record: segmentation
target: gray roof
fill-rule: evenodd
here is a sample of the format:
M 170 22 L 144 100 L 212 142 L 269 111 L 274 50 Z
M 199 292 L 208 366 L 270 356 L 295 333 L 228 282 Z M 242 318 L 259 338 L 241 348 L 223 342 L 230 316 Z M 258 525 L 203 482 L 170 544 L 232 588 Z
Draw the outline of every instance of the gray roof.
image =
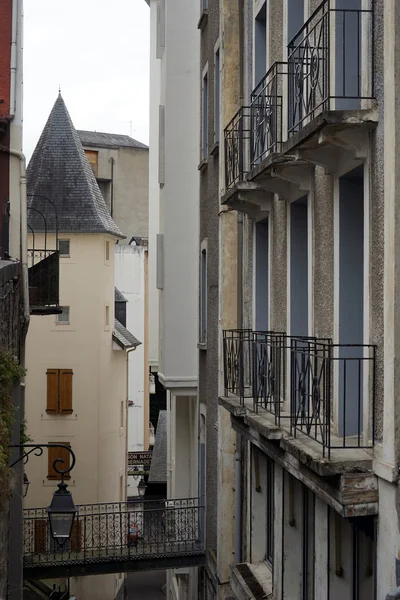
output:
M 148 149 L 148 146 L 138 141 L 127 135 L 115 134 L 102 132 L 78 130 L 77 132 L 79 136 L 83 146 L 100 147 L 110 148 L 117 147 L 128 147 L 133 148 Z
M 44 221 L 40 214 L 44 212 L 48 231 L 55 231 L 55 212 L 49 202 L 43 199 L 43 196 L 51 200 L 56 208 L 58 219 L 58 232 L 63 233 L 107 233 L 121 238 L 125 237 L 121 232 L 111 217 L 99 188 L 65 104 L 60 94 L 55 103 L 30 161 L 27 171 L 28 195 L 36 195 L 28 198 L 28 224 L 35 232 L 44 231 Z
M 119 290 L 115 287 L 115 302 L 127 302 L 127 300 Z
M 159 414 L 154 446 L 153 451 L 150 471 L 148 479 L 149 483 L 165 483 L 167 480 L 167 410 L 160 410 Z
M 115 319 L 114 323 L 113 340 L 123 349 L 135 348 L 142 343 L 130 332 L 116 319 Z

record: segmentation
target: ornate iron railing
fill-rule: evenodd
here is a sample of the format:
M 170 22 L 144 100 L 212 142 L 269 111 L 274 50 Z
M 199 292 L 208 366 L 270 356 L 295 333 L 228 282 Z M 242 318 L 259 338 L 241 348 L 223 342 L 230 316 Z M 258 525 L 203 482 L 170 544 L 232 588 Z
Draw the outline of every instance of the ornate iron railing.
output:
M 251 105 L 250 156 L 250 167 L 252 169 L 271 153 L 281 151 L 282 141 L 283 119 L 283 77 L 287 75 L 287 63 L 279 62 L 275 62 L 251 94 Z
M 289 137 L 303 128 L 306 123 L 325 110 L 361 108 L 361 101 L 373 99 L 373 9 L 333 9 L 330 0 L 324 0 L 288 45 L 288 133 Z
M 138 560 L 150 558 L 199 554 L 204 551 L 204 542 L 201 536 L 200 525 L 200 512 L 203 508 L 198 499 L 154 500 L 144 500 L 127 503 L 115 503 L 84 505 L 78 506 L 78 513 L 75 519 L 70 540 L 61 548 L 53 541 L 48 525 L 47 509 L 24 509 L 24 568 L 46 566 L 108 562 L 112 560 Z
M 58 307 L 59 303 L 59 250 L 50 249 L 28 249 L 28 265 L 29 293 L 31 310 L 53 307 Z
M 374 439 L 375 377 L 376 347 L 371 345 L 342 345 L 319 339 L 291 338 L 290 350 L 291 354 L 290 418 L 292 435 L 296 436 L 297 432 L 305 434 L 322 445 L 324 454 L 330 455 L 331 448 L 357 448 L 372 447 Z M 364 415 L 366 405 L 369 413 Z M 368 400 L 363 396 L 368 393 Z
M 252 331 L 249 329 L 239 329 L 237 330 L 224 330 L 223 335 L 224 376 L 224 387 L 226 396 L 230 393 L 238 396 L 243 404 L 244 398 L 252 398 L 253 393 L 252 380 Z
M 224 130 L 225 171 L 225 187 L 227 191 L 240 181 L 243 181 L 249 169 L 248 158 L 249 154 L 248 150 L 248 146 L 250 135 L 250 109 L 247 107 L 241 107 Z
M 275 416 L 275 420 L 277 424 L 280 422 L 285 392 L 286 372 L 286 352 L 287 342 L 285 333 L 273 332 L 254 332 L 252 335 L 252 393 L 254 410 L 258 413 L 260 406 Z
M 324 457 L 334 448 L 358 448 L 371 447 L 374 442 L 374 436 L 376 347 L 372 345 L 347 345 L 333 344 L 331 340 L 312 337 L 297 337 L 275 332 L 253 332 L 249 330 L 225 330 L 223 334 L 224 364 L 224 386 L 226 395 L 233 394 L 239 397 L 241 404 L 245 404 L 245 399 L 253 399 L 245 406 L 257 413 L 262 409 L 273 415 L 276 425 L 288 428 L 295 438 L 299 431 L 321 444 Z M 290 383 L 286 386 L 286 376 Z M 287 368 L 287 356 L 290 360 Z

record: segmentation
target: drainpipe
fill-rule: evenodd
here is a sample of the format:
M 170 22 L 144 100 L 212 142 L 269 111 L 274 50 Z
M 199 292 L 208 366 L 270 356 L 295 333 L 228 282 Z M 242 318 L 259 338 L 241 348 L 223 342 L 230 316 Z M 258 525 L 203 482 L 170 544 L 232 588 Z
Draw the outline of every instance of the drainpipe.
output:
M 242 499 L 241 474 L 242 470 L 241 467 L 242 463 L 241 442 L 241 437 L 238 433 L 236 437 L 235 468 L 235 563 L 239 565 L 242 561 Z
M 19 5 L 19 0 L 13 0 L 12 5 L 12 21 L 11 44 L 10 76 L 10 116 L 14 116 L 16 109 L 16 87 L 17 65 L 17 35 L 18 27 Z
M 114 165 L 115 161 L 113 157 L 112 157 L 108 160 L 111 164 L 111 182 L 110 203 L 110 213 L 111 217 L 113 217 L 114 199 Z

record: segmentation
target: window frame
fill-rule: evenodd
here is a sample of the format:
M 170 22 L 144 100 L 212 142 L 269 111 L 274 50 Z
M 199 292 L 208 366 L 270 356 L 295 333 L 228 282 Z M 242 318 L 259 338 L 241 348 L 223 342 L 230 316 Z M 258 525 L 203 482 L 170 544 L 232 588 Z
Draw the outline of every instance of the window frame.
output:
M 205 347 L 207 343 L 207 328 L 208 288 L 208 241 L 206 237 L 201 243 L 200 249 L 199 274 L 200 278 L 199 287 L 199 345 Z
M 64 305 L 66 306 L 59 306 L 62 310 L 62 312 L 57 314 L 56 317 L 56 325 L 60 325 L 62 326 L 69 325 L 70 323 L 70 306 Z M 64 311 L 67 311 L 68 317 L 66 320 L 60 319 L 60 318 L 64 313 Z
M 220 142 L 221 108 L 221 64 L 220 43 L 218 39 L 214 47 L 214 145 L 219 144 Z
M 60 258 L 69 258 L 70 256 L 70 239 L 64 239 L 58 239 L 58 250 Z M 65 253 L 61 251 L 61 243 L 68 243 L 68 253 Z
M 69 368 L 48 368 L 46 372 L 46 413 L 49 415 L 59 415 L 64 416 L 73 414 L 73 370 Z M 54 409 L 51 405 L 50 384 L 50 377 L 55 375 L 57 379 L 57 388 L 56 393 L 57 397 Z M 65 385 L 64 376 L 68 376 L 71 375 L 71 381 L 70 383 L 71 387 L 68 399 L 65 396 L 66 394 L 64 386 Z M 66 403 L 70 407 L 64 408 Z
M 275 468 L 274 461 L 268 457 L 266 457 L 267 466 L 266 481 L 267 479 L 266 488 L 266 542 L 266 562 L 272 569 L 274 562 L 274 537 L 275 505 L 274 501 L 275 481 Z
M 208 62 L 207 62 L 202 72 L 201 89 L 201 162 L 208 160 L 209 139 L 208 132 L 209 102 L 209 87 L 208 66 Z

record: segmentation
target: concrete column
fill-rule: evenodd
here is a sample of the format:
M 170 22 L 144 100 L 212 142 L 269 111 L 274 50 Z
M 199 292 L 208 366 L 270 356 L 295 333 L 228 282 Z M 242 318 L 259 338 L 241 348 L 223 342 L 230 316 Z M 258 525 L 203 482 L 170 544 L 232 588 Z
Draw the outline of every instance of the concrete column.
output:
M 230 596 L 230 565 L 234 562 L 235 502 L 235 449 L 236 435 L 231 426 L 230 415 L 226 410 L 219 408 L 218 415 L 218 505 L 217 526 L 218 530 L 217 565 L 217 573 L 218 583 L 217 598 L 222 600 Z M 221 0 L 220 5 L 221 23 L 222 75 L 221 79 L 222 117 L 223 128 L 230 121 L 240 104 L 240 84 L 239 1 Z M 219 309 L 221 329 L 236 328 L 238 321 L 237 277 L 238 273 L 238 235 L 237 212 L 222 209 L 220 215 L 220 305 Z M 220 189 L 224 189 L 224 156 L 223 145 L 220 154 Z M 219 361 L 220 390 L 222 381 L 222 354 L 220 350 Z
M 400 173 L 397 148 L 400 130 L 400 107 L 397 96 L 397 85 L 400 75 L 400 4 L 395 0 L 387 0 L 385 4 L 384 23 L 384 61 L 385 65 L 384 80 L 384 136 L 385 140 L 384 153 L 384 222 L 385 232 L 384 255 L 384 352 L 385 359 L 384 368 L 384 411 L 383 430 L 384 434 L 383 445 L 383 462 L 394 467 L 399 463 L 399 427 L 400 411 L 395 408 L 400 406 L 400 374 L 399 363 L 394 358 L 400 356 L 400 275 L 399 271 L 400 257 L 400 206 L 398 199 L 400 192 Z

